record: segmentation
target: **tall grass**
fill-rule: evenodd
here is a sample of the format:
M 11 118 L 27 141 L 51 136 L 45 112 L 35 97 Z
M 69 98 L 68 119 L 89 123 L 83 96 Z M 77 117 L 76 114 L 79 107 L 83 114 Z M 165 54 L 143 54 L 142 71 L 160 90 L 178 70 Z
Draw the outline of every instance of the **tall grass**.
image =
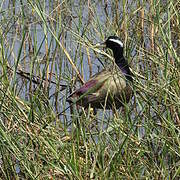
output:
M 180 121 L 179 117 L 180 111 L 180 61 L 179 57 L 180 51 L 179 1 L 172 0 L 166 1 L 107 1 L 39 1 L 2 1 L 0 5 L 0 178 L 6 179 L 104 179 L 180 179 Z M 91 110 L 78 109 L 74 106 L 66 110 L 68 106 L 66 99 L 71 92 L 82 84 L 92 75 L 112 62 L 108 58 L 109 51 L 105 52 L 96 48 L 95 44 L 105 40 L 107 36 L 117 34 L 125 44 L 125 55 L 129 62 L 135 78 L 133 86 L 134 96 L 124 109 L 117 110 L 117 117 L 110 111 L 98 110 L 96 115 L 92 115 Z

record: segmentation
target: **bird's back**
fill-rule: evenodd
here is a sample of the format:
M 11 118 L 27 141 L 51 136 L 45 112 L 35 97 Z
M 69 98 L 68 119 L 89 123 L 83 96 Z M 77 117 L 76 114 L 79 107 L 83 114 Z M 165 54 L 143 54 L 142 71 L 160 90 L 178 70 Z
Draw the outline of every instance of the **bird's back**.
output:
M 83 85 L 80 89 L 74 92 L 71 96 L 71 97 L 76 98 L 80 98 L 79 102 L 77 99 L 77 104 L 78 104 L 85 107 L 89 104 L 93 107 L 97 108 L 101 108 L 106 107 L 106 109 L 112 108 L 112 105 L 116 106 L 116 108 L 118 108 L 123 105 L 124 102 L 128 102 L 132 92 L 131 88 L 125 76 L 118 67 L 110 67 L 112 68 L 107 68 L 91 77 L 88 82 Z

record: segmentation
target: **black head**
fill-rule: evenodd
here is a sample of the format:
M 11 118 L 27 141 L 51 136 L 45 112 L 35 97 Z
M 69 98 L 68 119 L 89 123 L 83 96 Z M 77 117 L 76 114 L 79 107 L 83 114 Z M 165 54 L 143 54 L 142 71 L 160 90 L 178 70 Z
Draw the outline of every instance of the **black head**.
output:
M 119 37 L 115 36 L 110 36 L 105 42 L 107 48 L 110 48 L 113 52 L 115 60 L 116 59 L 121 59 L 119 58 L 123 57 L 123 44 L 120 39 Z
M 119 37 L 115 36 L 112 36 L 108 37 L 108 38 L 105 42 L 107 48 L 109 48 L 113 50 L 116 49 L 116 48 L 124 50 L 123 49 L 123 44 L 120 39 Z

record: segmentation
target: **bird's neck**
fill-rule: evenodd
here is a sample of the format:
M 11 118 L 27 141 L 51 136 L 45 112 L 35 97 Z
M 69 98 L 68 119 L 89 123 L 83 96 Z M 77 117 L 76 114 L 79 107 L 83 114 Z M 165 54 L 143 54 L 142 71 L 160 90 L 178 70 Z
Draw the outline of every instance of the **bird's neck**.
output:
M 131 81 L 133 80 L 132 78 L 132 74 L 131 72 L 127 61 L 122 54 L 124 53 L 120 51 L 113 51 L 115 60 L 115 62 L 120 69 L 127 79 Z

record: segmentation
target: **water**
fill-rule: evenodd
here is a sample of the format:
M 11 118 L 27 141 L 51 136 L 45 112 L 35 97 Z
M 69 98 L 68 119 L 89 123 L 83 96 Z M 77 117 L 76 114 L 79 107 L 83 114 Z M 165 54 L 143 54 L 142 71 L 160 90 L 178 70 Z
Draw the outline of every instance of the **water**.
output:
M 92 64 L 92 74 L 94 74 L 102 69 L 102 65 L 99 61 L 99 58 L 105 66 L 109 63 L 104 56 L 98 54 L 96 55 L 93 50 L 89 49 L 89 56 L 87 54 L 85 41 L 93 44 L 100 42 L 110 35 L 117 33 L 122 35 L 122 41 L 127 42 L 126 53 L 130 62 L 132 61 L 131 68 L 140 72 L 146 72 L 150 82 L 152 75 L 152 70 L 149 61 L 146 62 L 146 55 L 139 47 L 144 43 L 147 49 L 150 48 L 149 21 L 144 21 L 145 25 L 144 29 L 138 27 L 140 23 L 139 18 L 140 14 L 135 12 L 131 14 L 133 8 L 135 10 L 141 7 L 140 2 L 130 0 L 126 1 L 126 6 L 122 5 L 123 1 L 117 1 L 118 5 L 113 1 L 98 1 L 100 0 L 88 1 L 77 0 L 73 1 L 42 1 L 41 6 L 45 13 L 44 17 L 48 25 L 57 37 L 59 36 L 59 41 L 63 44 L 74 63 L 81 73 L 86 82 L 90 76 L 90 69 L 88 63 L 88 56 Z M 40 77 L 45 79 L 46 72 L 52 72 L 52 81 L 57 83 L 60 79 L 60 83 L 69 86 L 73 85 L 73 90 L 81 85 L 77 77 L 75 71 L 72 76 L 72 67 L 62 49 L 56 41 L 54 37 L 48 30 L 42 20 L 33 8 L 25 1 L 20 1 L 24 4 L 14 0 L 15 4 L 13 7 L 12 1 L 2 1 L 0 11 L 0 31 L 3 35 L 3 43 L 4 56 L 10 67 L 14 70 L 16 64 L 18 61 L 18 69 L 28 73 L 32 70 L 35 77 Z M 146 127 L 147 121 L 145 103 L 139 101 L 135 111 L 130 113 L 130 119 L 122 117 L 120 112 L 120 118 L 119 122 L 112 122 L 112 111 L 98 111 L 97 118 L 98 125 L 97 126 L 104 135 L 109 134 L 110 131 L 115 128 L 119 131 L 120 124 L 128 122 L 129 132 L 137 128 L 139 140 L 146 134 Z M 69 105 L 66 101 L 66 97 L 69 93 L 69 87 L 61 92 L 56 84 L 51 83 L 49 88 L 41 88 L 42 93 L 49 101 L 49 105 L 53 110 L 57 114 Z M 11 85 L 16 84 L 16 93 L 23 99 L 29 101 L 31 94 L 35 94 L 39 87 L 35 82 L 30 89 L 30 84 L 28 79 L 22 77 L 22 75 L 16 74 L 16 78 L 11 78 Z M 65 124 L 70 124 L 68 130 L 71 130 L 71 114 L 69 108 L 66 112 L 66 120 L 63 115 L 58 118 Z M 22 40 L 23 30 L 26 31 L 25 41 L 19 59 L 17 58 L 20 50 Z M 154 113 L 154 109 L 150 108 L 149 112 L 152 119 L 158 122 L 158 116 Z M 145 18 L 151 18 L 148 16 L 150 5 L 143 2 L 145 10 Z M 15 163 L 15 169 L 17 174 L 21 173 L 18 159 Z M 126 22 L 125 15 L 129 15 L 129 27 L 124 27 Z M 168 16 L 165 11 L 162 17 L 162 21 L 167 21 Z M 143 38 L 144 42 L 136 40 L 141 36 L 141 30 L 144 33 Z M 94 136 L 95 142 L 99 141 L 99 136 Z M 133 99 L 129 107 L 133 109 L 132 105 L 135 99 Z M 0 166 L 2 166 L 2 159 L 0 156 Z M 142 59 L 146 63 L 139 63 Z M 146 85 L 147 81 L 140 81 Z M 151 101 L 156 101 L 153 96 Z M 166 44 L 164 44 L 163 48 L 166 49 Z M 123 143 L 121 138 L 119 144 Z M 23 11 L 25 16 L 21 16 Z M 167 60 L 171 59 L 168 55 Z M 41 96 L 40 101 L 44 100 Z M 153 107 L 158 106 L 154 103 Z M 123 7 L 126 7 L 124 12 Z M 136 56 L 138 50 L 138 57 Z M 0 73 L 2 71 L 0 66 Z M 175 41 L 177 46 L 177 41 Z M 139 123 L 141 123 L 139 128 Z

